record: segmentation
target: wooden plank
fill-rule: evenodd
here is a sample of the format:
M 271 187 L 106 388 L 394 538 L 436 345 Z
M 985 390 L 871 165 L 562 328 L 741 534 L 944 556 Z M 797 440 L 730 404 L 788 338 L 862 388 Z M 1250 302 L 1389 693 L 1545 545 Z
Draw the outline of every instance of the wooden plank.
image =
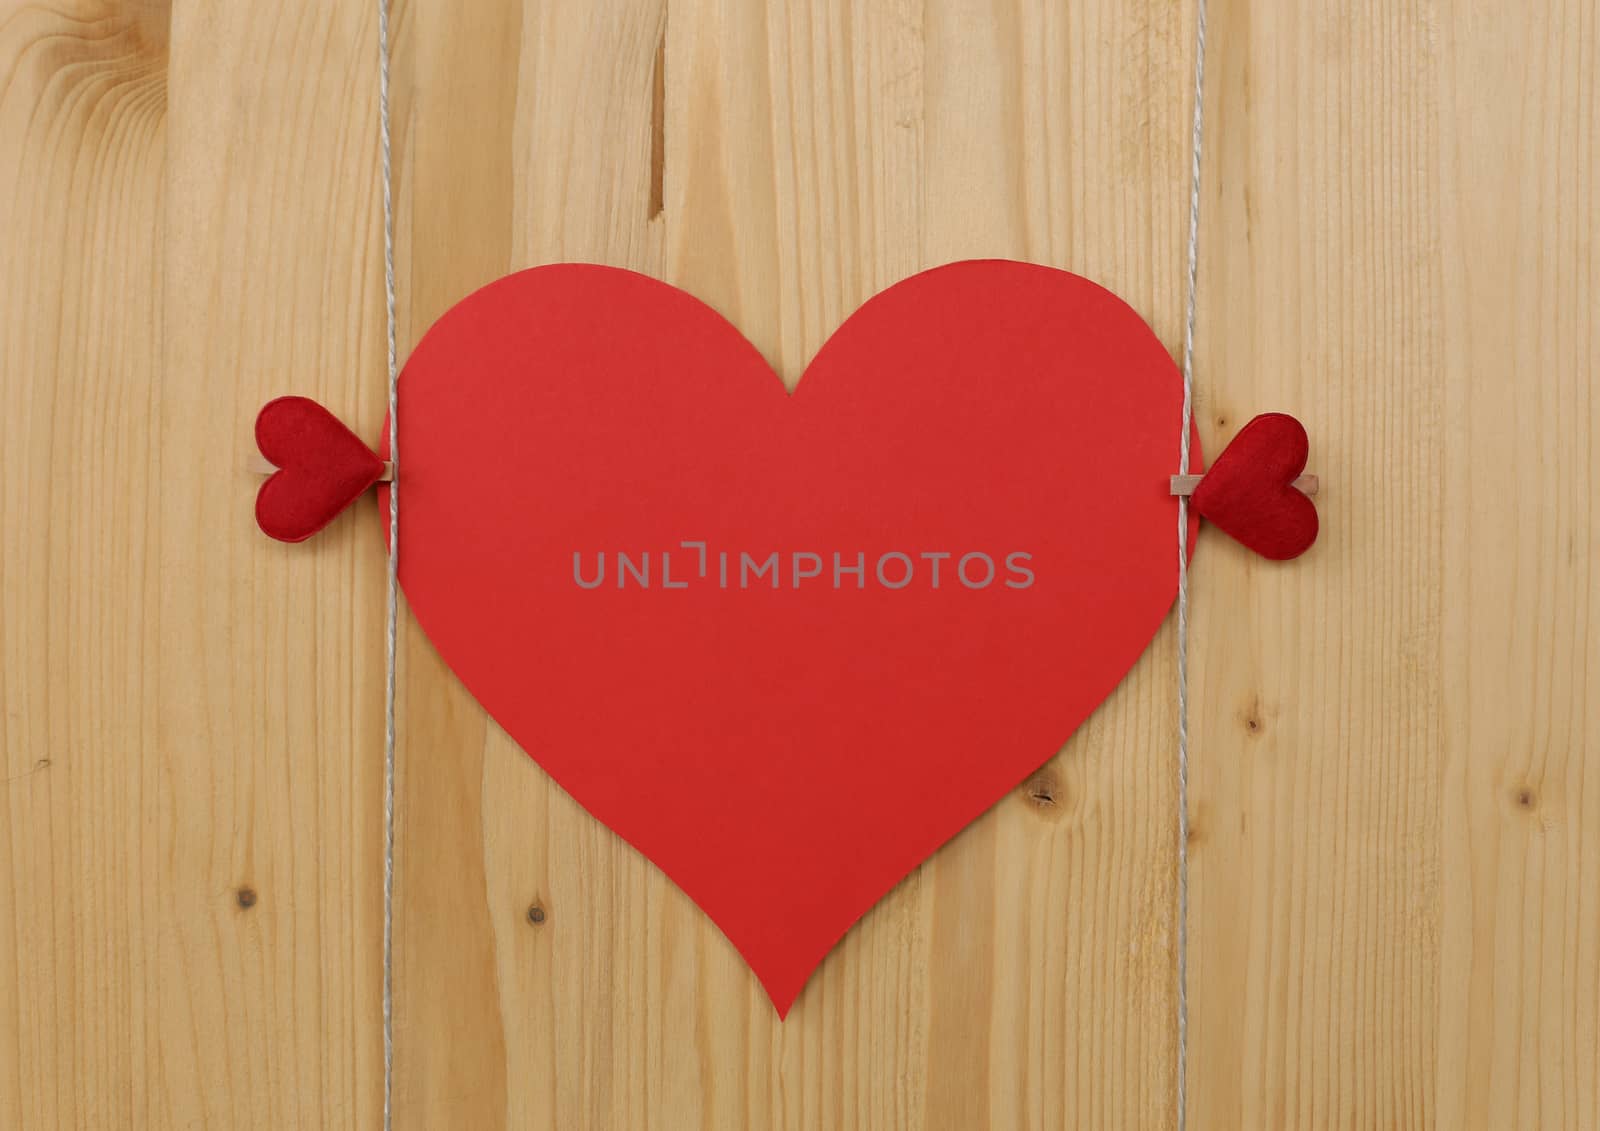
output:
M 1486 6 L 1439 27 L 1437 161 L 1444 187 L 1436 201 L 1443 385 L 1439 456 L 1446 474 L 1437 544 L 1449 563 L 1442 584 L 1443 766 L 1438 1040 L 1440 1125 L 1474 1128 L 1600 1126 L 1600 622 L 1600 444 L 1600 399 L 1594 388 L 1600 353 L 1600 93 L 1600 22 L 1593 11 L 1539 3 L 1514 14 Z
M 1256 412 L 1285 407 L 1307 423 L 1320 482 L 1321 541 L 1288 567 L 1260 561 L 1223 538 L 1202 547 L 1196 572 L 1193 725 L 1195 760 L 1194 1125 L 1308 1128 L 1331 1126 L 1435 1127 L 1437 1115 L 1438 926 L 1444 678 L 1440 665 L 1443 489 L 1440 428 L 1447 377 L 1438 321 L 1436 108 L 1431 29 L 1380 4 L 1346 3 L 1335 13 L 1223 2 L 1211 28 L 1198 372 L 1200 419 L 1207 437 L 1227 437 Z
M 170 53 L 160 396 L 150 409 L 160 453 L 150 560 L 160 577 L 159 629 L 150 644 L 158 663 L 159 792 L 142 812 L 159 844 L 158 1040 L 164 1113 L 151 1127 L 261 1128 L 375 1126 L 381 1099 L 380 1000 L 383 553 L 370 496 L 311 543 L 291 548 L 262 538 L 252 519 L 253 414 L 271 396 L 303 392 L 375 436 L 385 398 L 376 165 L 375 10 L 359 3 L 295 5 L 183 5 L 174 10 Z
M 156 478 L 161 456 L 151 423 L 161 385 L 160 334 L 167 34 L 161 14 L 8 4 L 0 13 L 0 346 L 0 737 L 4 799 L 0 804 L 0 1126 L 11 1128 L 158 1125 L 163 1108 L 155 1027 L 161 880 L 156 811 L 161 785 L 156 647 L 160 580 L 151 555 L 159 535 Z

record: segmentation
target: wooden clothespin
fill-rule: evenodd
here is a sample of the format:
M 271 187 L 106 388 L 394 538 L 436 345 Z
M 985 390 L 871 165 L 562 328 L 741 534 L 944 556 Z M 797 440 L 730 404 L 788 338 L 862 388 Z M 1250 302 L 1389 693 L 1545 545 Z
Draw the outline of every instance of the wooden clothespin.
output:
M 1200 475 L 1172 475 L 1170 479 L 1170 493 L 1175 496 L 1193 496 L 1198 485 L 1204 477 Z M 1305 495 L 1314 497 L 1319 491 L 1319 476 L 1310 473 L 1298 475 L 1292 482 L 1291 486 Z M 271 465 L 257 460 L 256 468 L 266 474 L 272 470 Z
M 282 469 L 277 465 L 259 454 L 248 461 L 246 467 L 249 472 L 263 476 L 270 476 Z M 389 461 L 383 461 L 383 469 L 376 482 L 385 483 L 393 481 L 393 463 Z M 1314 481 L 1315 477 L 1302 477 L 1302 479 L 1310 479 Z M 1197 481 L 1199 477 L 1190 477 Z M 1181 477 L 1174 476 L 1174 481 Z
M 1195 511 L 1245 546 L 1272 560 L 1287 560 L 1303 554 L 1316 540 L 1320 523 L 1311 497 L 1318 491 L 1318 477 L 1304 473 L 1309 447 L 1306 431 L 1296 418 L 1282 413 L 1266 413 L 1249 420 L 1203 475 L 1173 475 L 1169 486 L 1174 496 L 1189 496 Z
M 257 494 L 256 515 L 258 526 L 269 536 L 284 542 L 302 542 L 328 525 L 346 507 L 378 482 L 393 481 L 394 469 L 322 405 L 306 397 L 286 396 L 271 401 L 259 412 L 254 430 L 261 457 L 251 462 L 251 470 L 269 476 Z

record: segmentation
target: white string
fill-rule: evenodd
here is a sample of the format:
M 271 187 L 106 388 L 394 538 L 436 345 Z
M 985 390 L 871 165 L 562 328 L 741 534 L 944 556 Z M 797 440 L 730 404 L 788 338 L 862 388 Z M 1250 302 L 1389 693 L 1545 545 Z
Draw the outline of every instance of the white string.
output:
M 1176 1124 L 1178 1131 L 1185 1131 L 1187 1119 L 1187 1041 L 1188 1019 L 1187 969 L 1189 880 L 1188 737 L 1188 570 L 1189 496 L 1179 496 L 1177 528 L 1178 577 L 1177 614 L 1177 774 L 1178 842 L 1177 846 L 1176 1005 L 1177 1050 L 1176 1057 Z M 1197 256 L 1200 207 L 1204 74 L 1206 39 L 1206 0 L 1196 0 L 1196 57 L 1194 77 L 1185 324 L 1182 364 L 1182 395 L 1179 474 L 1189 474 L 1193 404 L 1193 363 L 1197 300 Z
M 382 1010 L 384 1078 L 383 1089 L 383 1131 L 392 1130 L 394 1047 L 393 1021 L 395 809 L 398 564 L 398 498 L 399 476 L 397 380 L 398 376 L 389 89 L 389 20 L 387 0 L 377 0 L 379 56 L 379 100 L 387 363 L 388 438 L 390 460 L 395 471 L 389 485 L 389 545 L 387 569 L 384 788 L 383 963 Z

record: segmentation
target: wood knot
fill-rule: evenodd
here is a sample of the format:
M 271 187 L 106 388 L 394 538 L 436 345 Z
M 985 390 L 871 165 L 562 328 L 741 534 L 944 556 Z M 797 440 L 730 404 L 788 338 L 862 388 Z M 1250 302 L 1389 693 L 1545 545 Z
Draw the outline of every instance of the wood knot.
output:
M 1042 772 L 1035 775 L 1026 782 L 1023 788 L 1024 794 L 1033 806 L 1043 811 L 1059 805 L 1061 797 L 1061 788 L 1052 774 Z
M 547 918 L 547 914 L 541 903 L 535 902 L 527 909 L 526 915 L 527 921 L 534 926 L 539 926 L 545 923 Z
M 1018 792 L 1028 809 L 1041 818 L 1050 822 L 1070 821 L 1076 817 L 1077 800 L 1068 785 L 1056 770 L 1047 766 L 1037 771 L 1023 783 Z
M 1263 735 L 1265 730 L 1265 712 L 1259 695 L 1251 695 L 1245 703 L 1237 716 L 1247 737 L 1252 738 L 1257 738 Z
M 254 907 L 258 899 L 257 891 L 248 886 L 240 886 L 235 893 L 238 907 L 243 910 L 248 910 Z
M 1539 805 L 1539 796 L 1536 790 L 1526 783 L 1522 783 L 1511 789 L 1511 800 L 1516 809 L 1530 813 L 1536 810 Z

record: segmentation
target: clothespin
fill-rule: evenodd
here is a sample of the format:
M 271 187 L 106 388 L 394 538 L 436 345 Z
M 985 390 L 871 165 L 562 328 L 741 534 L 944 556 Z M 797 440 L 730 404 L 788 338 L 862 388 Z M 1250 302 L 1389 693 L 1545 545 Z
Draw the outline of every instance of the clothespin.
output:
M 322 405 L 304 396 L 285 396 L 271 401 L 259 412 L 254 430 L 261 458 L 252 462 L 252 470 L 269 476 L 257 494 L 256 513 L 257 524 L 269 537 L 286 542 L 303 542 L 329 524 L 346 507 L 378 482 L 393 481 L 394 469 Z
M 1171 494 L 1189 497 L 1195 511 L 1245 546 L 1272 560 L 1287 560 L 1303 554 L 1316 540 L 1320 522 L 1310 497 L 1318 492 L 1318 477 L 1304 474 L 1309 448 L 1307 433 L 1299 421 L 1284 413 L 1266 413 L 1249 420 L 1203 475 L 1172 475 Z

